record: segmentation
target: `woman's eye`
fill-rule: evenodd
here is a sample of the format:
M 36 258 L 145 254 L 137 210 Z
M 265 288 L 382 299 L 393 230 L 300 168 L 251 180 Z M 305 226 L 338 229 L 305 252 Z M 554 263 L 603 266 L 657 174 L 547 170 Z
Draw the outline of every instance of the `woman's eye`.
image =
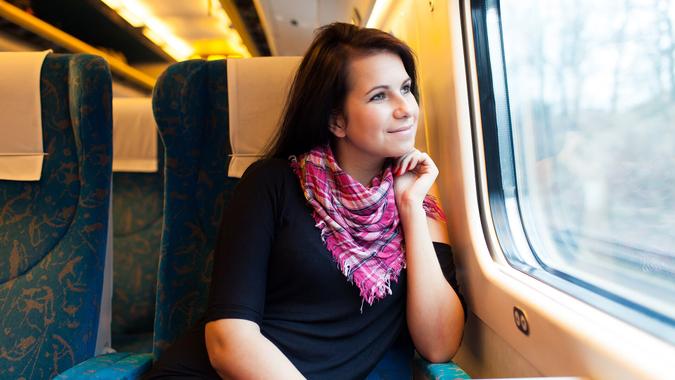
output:
M 385 98 L 385 94 L 381 92 L 376 94 L 370 98 L 371 101 L 382 100 Z
M 407 84 L 403 86 L 401 90 L 403 94 L 406 94 L 410 92 L 411 91 L 411 87 L 410 84 Z

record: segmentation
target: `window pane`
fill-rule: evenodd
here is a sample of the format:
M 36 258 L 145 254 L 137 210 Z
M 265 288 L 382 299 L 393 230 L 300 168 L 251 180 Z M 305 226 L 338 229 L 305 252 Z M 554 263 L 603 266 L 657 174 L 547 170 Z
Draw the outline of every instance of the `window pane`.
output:
M 601 0 L 595 1 L 553 0 L 502 0 L 500 4 L 506 73 L 513 138 L 519 206 L 528 240 L 545 268 L 559 271 L 616 297 L 621 302 L 672 324 L 675 319 L 675 0 Z

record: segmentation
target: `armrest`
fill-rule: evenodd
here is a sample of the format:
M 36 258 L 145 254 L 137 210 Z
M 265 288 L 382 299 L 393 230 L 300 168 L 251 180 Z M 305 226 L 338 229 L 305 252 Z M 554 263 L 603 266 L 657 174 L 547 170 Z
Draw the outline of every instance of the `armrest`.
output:
M 112 353 L 95 357 L 87 360 L 69 369 L 58 375 L 55 379 L 61 380 L 78 379 L 136 379 L 149 370 L 152 364 L 153 357 L 151 353 L 136 354 L 132 353 Z
M 444 363 L 432 363 L 416 355 L 414 359 L 413 368 L 414 366 L 415 379 L 434 380 L 444 380 L 467 379 L 471 379 L 471 377 L 455 363 L 451 361 Z

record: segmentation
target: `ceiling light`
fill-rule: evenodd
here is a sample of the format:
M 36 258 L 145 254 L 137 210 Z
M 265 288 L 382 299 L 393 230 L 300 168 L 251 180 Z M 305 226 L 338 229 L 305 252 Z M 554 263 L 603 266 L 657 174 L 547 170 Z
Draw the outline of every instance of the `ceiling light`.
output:
M 143 28 L 142 34 L 176 60 L 179 61 L 186 59 L 192 55 L 194 49 L 188 44 L 174 34 L 166 24 L 152 14 L 145 5 L 142 0 L 100 0 L 116 12 L 131 25 L 138 28 Z
M 145 37 L 178 61 L 197 56 L 207 57 L 212 54 L 229 56 L 236 55 L 250 58 L 251 55 L 236 29 L 232 28 L 232 21 L 225 11 L 220 1 L 212 1 L 209 15 L 215 18 L 217 26 L 217 37 L 213 38 L 214 42 L 219 42 L 224 46 L 221 50 L 204 50 L 200 47 L 204 42 L 193 39 L 184 39 L 170 27 L 170 23 L 165 22 L 154 12 L 153 3 L 143 0 L 100 0 L 105 4 L 120 15 L 131 25 L 140 29 Z M 179 14 L 171 20 L 180 19 Z M 227 45 L 221 43 L 226 41 Z
M 121 1 L 119 0 L 100 0 L 104 3 L 110 8 L 114 10 L 115 10 L 119 9 L 121 5 Z

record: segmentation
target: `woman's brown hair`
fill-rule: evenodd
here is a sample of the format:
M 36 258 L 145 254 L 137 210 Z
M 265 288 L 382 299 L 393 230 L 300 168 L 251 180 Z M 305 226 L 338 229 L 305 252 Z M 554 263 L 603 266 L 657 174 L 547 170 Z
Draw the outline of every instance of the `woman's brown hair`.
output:
M 341 114 L 348 90 L 348 66 L 354 57 L 386 52 L 395 54 L 399 56 L 407 73 L 411 79 L 411 91 L 419 102 L 415 57 L 411 49 L 403 42 L 390 34 L 376 29 L 362 28 L 347 23 L 333 23 L 320 28 L 312 43 L 308 49 L 300 65 L 293 81 L 281 120 L 279 130 L 267 149 L 266 157 L 286 158 L 291 155 L 298 155 L 306 152 L 317 146 L 329 143 L 332 137 L 329 127 L 331 117 Z

